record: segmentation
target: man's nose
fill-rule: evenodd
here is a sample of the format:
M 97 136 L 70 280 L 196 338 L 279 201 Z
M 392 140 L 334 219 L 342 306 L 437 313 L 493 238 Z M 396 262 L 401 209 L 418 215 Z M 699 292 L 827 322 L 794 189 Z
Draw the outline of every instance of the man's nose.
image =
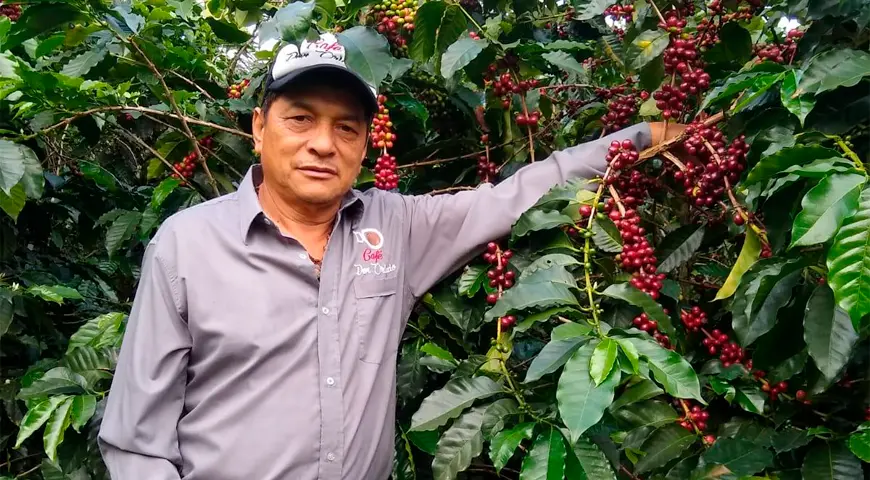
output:
M 335 132 L 329 122 L 319 122 L 308 142 L 308 147 L 312 153 L 322 157 L 328 157 L 335 153 Z

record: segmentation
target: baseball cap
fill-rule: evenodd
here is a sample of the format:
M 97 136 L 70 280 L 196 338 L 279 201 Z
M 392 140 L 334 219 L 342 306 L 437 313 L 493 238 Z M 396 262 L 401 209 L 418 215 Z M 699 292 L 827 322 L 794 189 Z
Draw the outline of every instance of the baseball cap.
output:
M 352 90 L 357 94 L 369 113 L 376 113 L 378 108 L 376 87 L 364 79 L 346 64 L 346 50 L 332 33 L 323 33 L 314 41 L 305 40 L 299 45 L 291 43 L 284 46 L 278 53 L 265 80 L 265 90 L 271 92 L 285 91 L 292 87 L 293 82 L 304 75 L 327 75 L 338 76 L 344 79 L 348 89 Z

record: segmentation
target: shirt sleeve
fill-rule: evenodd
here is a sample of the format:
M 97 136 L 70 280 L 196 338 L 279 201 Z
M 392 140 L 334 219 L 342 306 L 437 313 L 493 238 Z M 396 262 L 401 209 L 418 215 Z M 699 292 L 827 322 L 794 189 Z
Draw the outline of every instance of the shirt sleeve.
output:
M 645 122 L 624 129 L 596 140 L 553 153 L 544 160 L 525 166 L 496 186 L 485 184 L 474 190 L 439 196 L 421 195 L 403 197 L 408 221 L 408 288 L 415 297 L 422 295 L 435 284 L 482 252 L 487 243 L 507 235 L 518 218 L 552 188 L 574 178 L 594 178 L 605 174 L 607 150 L 613 140 L 631 139 L 639 150 L 651 145 L 652 138 L 649 124 Z
M 179 480 L 182 461 L 179 449 L 176 427 L 182 413 L 186 381 L 186 370 L 191 339 L 187 325 L 183 319 L 177 278 L 170 266 L 172 262 L 164 262 L 158 254 L 157 244 L 153 242 L 146 248 L 141 275 L 134 303 L 128 321 L 97 441 L 112 480 Z

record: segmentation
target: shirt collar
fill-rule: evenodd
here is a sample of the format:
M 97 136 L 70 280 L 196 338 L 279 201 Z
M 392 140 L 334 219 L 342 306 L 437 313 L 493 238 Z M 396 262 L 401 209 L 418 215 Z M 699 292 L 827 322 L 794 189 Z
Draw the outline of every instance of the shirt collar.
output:
M 262 182 L 263 178 L 262 167 L 260 164 L 255 164 L 250 167 L 238 188 L 237 196 L 240 207 L 240 233 L 243 243 L 248 244 L 248 234 L 253 223 L 264 213 L 258 199 L 257 189 Z M 339 212 L 339 219 L 343 211 L 349 207 L 354 206 L 360 211 L 365 207 L 359 191 L 355 189 L 351 189 L 344 196 Z

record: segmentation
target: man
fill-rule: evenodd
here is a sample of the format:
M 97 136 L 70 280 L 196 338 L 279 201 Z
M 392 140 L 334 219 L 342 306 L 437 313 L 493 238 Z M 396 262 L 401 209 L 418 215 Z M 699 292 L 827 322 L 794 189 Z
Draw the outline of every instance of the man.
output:
M 649 146 L 662 126 L 642 123 L 594 142 L 570 148 L 524 168 L 495 187 L 489 185 L 450 196 L 407 196 L 376 190 L 361 192 L 351 189 L 366 153 L 369 123 L 377 108 L 375 89 L 346 67 L 344 50 L 331 34 L 313 42 L 287 46 L 280 52 L 268 78 L 264 106 L 255 110 L 253 120 L 254 145 L 263 162 L 250 169 L 236 192 L 188 209 L 167 219 L 149 244 L 99 436 L 101 449 L 112 478 L 120 480 L 238 480 L 387 479 L 390 475 L 394 441 L 395 367 L 400 338 L 413 304 L 433 285 L 480 253 L 488 242 L 508 234 L 512 224 L 550 188 L 573 177 L 595 177 L 605 173 L 605 155 L 612 139 L 630 139 L 640 148 Z

